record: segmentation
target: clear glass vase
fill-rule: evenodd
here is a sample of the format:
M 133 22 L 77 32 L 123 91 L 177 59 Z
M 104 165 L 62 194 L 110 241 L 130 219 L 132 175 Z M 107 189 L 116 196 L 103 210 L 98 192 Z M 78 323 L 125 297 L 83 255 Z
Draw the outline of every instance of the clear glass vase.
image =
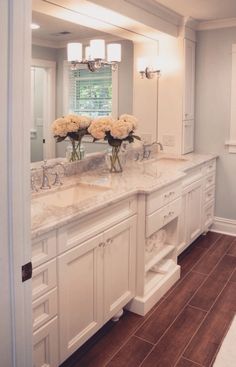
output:
M 115 147 L 113 146 L 111 147 L 109 147 L 106 154 L 106 162 L 110 172 L 114 173 L 118 173 L 122 172 L 126 161 L 126 157 L 124 151 L 122 151 L 120 146 Z
M 77 141 L 71 139 L 71 145 L 68 145 L 66 149 L 66 158 L 68 162 L 72 162 L 77 161 L 83 159 L 85 155 L 85 151 L 84 147 L 81 143 L 81 140 Z

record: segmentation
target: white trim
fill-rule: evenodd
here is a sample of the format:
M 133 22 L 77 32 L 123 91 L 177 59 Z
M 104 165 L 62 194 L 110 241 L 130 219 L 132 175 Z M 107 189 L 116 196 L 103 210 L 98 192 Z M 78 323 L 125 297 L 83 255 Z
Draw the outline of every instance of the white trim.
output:
M 236 44 L 232 44 L 232 67 L 231 88 L 231 106 L 230 127 L 230 135 L 229 140 L 224 144 L 228 145 L 229 149 L 229 153 L 236 153 L 236 106 L 235 102 L 236 98 Z
M 125 2 L 129 3 L 135 6 L 140 9 L 142 9 L 149 13 L 169 22 L 174 25 L 180 25 L 182 22 L 183 17 L 179 14 L 168 8 L 158 3 L 154 0 L 141 0 L 143 1 L 137 0 L 125 0 Z
M 236 26 L 236 18 L 226 18 L 228 19 L 223 19 L 207 21 L 199 22 L 197 28 L 198 31 L 210 30 L 217 29 L 227 28 Z
M 212 228 L 211 226 L 211 231 L 220 233 L 225 234 L 232 235 L 236 236 L 236 220 L 226 219 L 228 218 L 215 217 L 213 223 Z
M 56 90 L 55 92 L 56 78 L 56 62 L 39 59 L 32 59 L 31 66 L 34 67 L 39 67 L 44 69 L 46 73 L 45 79 L 44 90 L 44 94 L 43 98 L 44 98 L 43 104 L 44 108 L 43 117 L 44 124 L 43 125 L 43 133 L 45 141 L 45 144 L 43 144 L 43 155 L 44 159 L 50 159 L 55 158 L 56 154 L 56 147 L 55 140 L 51 132 L 50 126 L 52 122 L 55 118 L 55 109 L 56 101 L 55 96 Z
M 0 345 L 1 365 L 12 367 L 32 367 L 32 325 L 31 280 L 22 284 L 21 275 L 21 266 L 31 260 L 30 225 L 30 142 L 29 136 L 30 132 L 30 56 L 31 34 L 30 30 L 31 14 L 31 0 L 9 0 L 0 2 L 0 19 L 1 25 L 0 40 L 2 51 L 0 57 L 0 78 L 1 86 L 0 91 L 1 107 L 0 142 L 0 210 L 1 214 L 0 221 L 0 231 L 1 235 L 0 248 L 0 260 L 1 294 L 0 307 L 5 302 L 5 307 L 1 313 L 1 341 Z M 10 316 L 11 326 L 8 322 Z

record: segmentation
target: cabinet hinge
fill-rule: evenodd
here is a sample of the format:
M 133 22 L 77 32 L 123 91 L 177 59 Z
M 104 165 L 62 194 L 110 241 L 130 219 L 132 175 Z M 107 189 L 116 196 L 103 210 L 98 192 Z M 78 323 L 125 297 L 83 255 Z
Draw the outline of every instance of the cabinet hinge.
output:
M 24 282 L 32 278 L 32 262 L 30 262 L 22 266 L 22 282 Z

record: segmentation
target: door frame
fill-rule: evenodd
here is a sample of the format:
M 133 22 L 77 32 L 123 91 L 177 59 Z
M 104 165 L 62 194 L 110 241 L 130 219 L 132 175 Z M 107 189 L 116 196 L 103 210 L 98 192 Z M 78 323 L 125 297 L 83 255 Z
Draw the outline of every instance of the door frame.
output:
M 0 232 L 1 236 L 0 245 L 0 286 L 1 290 L 0 307 L 2 321 L 0 330 L 1 342 L 0 347 L 1 363 L 6 366 L 13 367 L 32 367 L 32 321 L 31 280 L 22 283 L 22 265 L 29 262 L 31 258 L 30 225 L 30 142 L 29 134 L 30 130 L 30 90 L 31 32 L 30 28 L 31 18 L 31 0 L 2 0 L 0 4 L 0 18 L 1 26 L 0 39 L 3 52 L 0 53 L 0 99 L 3 103 L 1 107 L 0 142 Z
M 56 81 L 56 62 L 40 59 L 32 59 L 31 67 L 36 67 L 43 68 L 46 73 L 46 77 L 43 89 L 44 90 L 43 103 L 44 108 L 43 115 L 43 137 L 45 140 L 45 144 L 43 144 L 43 159 L 51 159 L 56 157 L 56 147 L 55 140 L 51 131 L 50 127 L 52 122 L 55 118 L 56 94 L 56 89 L 55 85 Z

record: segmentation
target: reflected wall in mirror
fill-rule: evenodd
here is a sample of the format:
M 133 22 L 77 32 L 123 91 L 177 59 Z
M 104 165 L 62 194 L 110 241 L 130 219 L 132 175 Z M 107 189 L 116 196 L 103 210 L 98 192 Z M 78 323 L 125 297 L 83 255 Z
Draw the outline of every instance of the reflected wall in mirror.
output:
M 52 121 L 56 118 L 69 113 L 73 113 L 95 116 L 112 114 L 115 118 L 123 113 L 133 113 L 133 41 L 117 38 L 112 35 L 50 16 L 42 13 L 33 12 L 32 21 L 40 25 L 40 29 L 32 31 L 32 57 L 31 80 L 32 110 L 31 143 L 31 162 L 57 157 L 65 157 L 67 141 L 55 144 L 50 128 Z M 103 38 L 108 43 L 120 43 L 122 50 L 122 58 L 117 71 L 111 71 L 109 67 L 103 68 L 96 72 L 90 72 L 84 64 L 75 72 L 71 70 L 67 60 L 66 44 L 71 41 L 82 42 L 84 46 L 89 44 L 89 39 Z M 90 139 L 84 138 L 85 149 L 87 153 L 106 150 L 106 143 L 92 143 Z M 55 79 L 52 77 L 54 64 Z

